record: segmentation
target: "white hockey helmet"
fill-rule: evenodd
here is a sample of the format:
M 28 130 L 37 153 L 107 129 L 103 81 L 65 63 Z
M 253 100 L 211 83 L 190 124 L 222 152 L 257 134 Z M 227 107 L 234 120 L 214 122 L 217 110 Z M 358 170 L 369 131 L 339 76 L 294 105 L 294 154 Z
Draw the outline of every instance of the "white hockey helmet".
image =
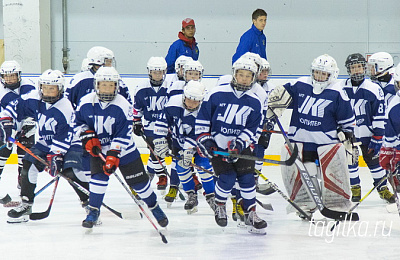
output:
M 186 62 L 194 60 L 191 58 L 193 57 L 185 56 L 186 55 L 182 55 L 178 57 L 175 62 L 175 70 L 177 74 L 179 70 L 183 67 Z
M 116 96 L 118 92 L 120 76 L 116 69 L 113 67 L 105 67 L 103 66 L 98 69 L 94 76 L 95 91 L 99 99 L 100 100 L 104 102 L 111 102 Z M 114 82 L 115 86 L 114 92 L 110 93 L 102 93 L 99 88 L 99 83 L 105 81 L 110 82 Z
M 397 94 L 400 95 L 400 91 L 399 93 L 400 87 L 400 62 L 395 68 L 393 75 L 395 89 Z
M 251 60 L 259 67 L 261 64 L 261 59 L 262 59 L 260 55 L 255 53 L 249 52 L 247 52 L 240 57 L 242 58 L 246 58 Z
M 368 59 L 368 67 L 367 72 L 372 81 L 376 81 L 381 77 L 387 74 L 392 67 L 393 69 L 394 65 L 393 59 L 392 57 L 389 53 L 385 52 L 378 52 L 371 55 Z
M 162 85 L 164 81 L 167 68 L 167 64 L 164 57 L 150 57 L 150 58 L 147 63 L 147 69 L 151 84 L 156 86 L 160 86 Z M 151 71 L 162 71 L 163 73 L 163 75 L 162 80 L 155 80 L 152 78 Z
M 261 57 L 259 68 L 258 76 L 260 76 L 261 72 L 265 70 L 268 72 L 268 75 L 266 79 L 261 80 L 257 78 L 257 82 L 261 84 L 262 85 L 266 83 L 269 79 L 270 74 L 271 76 L 271 69 L 270 64 L 266 59 L 262 58 Z
M 91 70 L 89 69 L 93 66 L 91 65 L 89 65 L 89 60 L 88 58 L 84 58 L 82 61 L 81 66 L 81 72 Z
M 111 60 L 111 65 L 114 66 L 115 61 L 115 57 L 113 52 L 111 50 L 101 46 L 95 46 L 90 49 L 87 54 L 87 57 L 89 61 L 88 65 L 95 65 L 102 66 L 106 64 L 106 60 Z
M 191 80 L 185 85 L 183 93 L 183 104 L 185 108 L 186 109 L 191 112 L 193 112 L 197 110 L 200 106 L 200 105 L 204 98 L 206 92 L 206 88 L 202 83 L 198 81 Z M 185 103 L 185 99 L 191 99 L 189 100 L 199 101 L 199 105 L 195 108 L 188 108 L 186 104 Z
M 61 97 L 64 91 L 64 76 L 62 72 L 58 70 L 55 70 L 49 69 L 42 73 L 42 74 L 39 78 L 38 83 L 39 81 L 39 86 L 41 97 L 41 98 L 44 102 L 52 104 L 59 100 Z M 58 86 L 58 95 L 56 96 L 46 96 L 44 95 L 42 85 L 54 85 Z
M 253 85 L 256 79 L 256 77 L 258 70 L 257 66 L 254 61 L 250 59 L 241 57 L 233 64 L 232 71 L 232 81 L 231 83 L 234 88 L 239 91 L 246 91 L 252 88 Z M 238 70 L 248 70 L 252 72 L 253 74 L 252 80 L 249 85 L 245 85 L 237 83 L 236 74 Z
M 338 70 L 337 64 L 334 58 L 326 54 L 324 54 L 314 59 L 311 65 L 311 74 L 313 89 L 313 94 L 319 94 L 329 85 L 336 81 L 339 73 L 339 68 Z
M 200 81 L 204 73 L 204 69 L 202 65 L 199 61 L 190 60 L 186 62 L 183 67 L 183 76 L 185 81 L 187 81 L 186 76 L 186 72 L 189 71 L 198 71 L 200 75 L 199 74 L 199 79 Z
M 18 62 L 14 60 L 9 60 L 11 61 L 4 61 L 0 68 L 1 80 L 3 84 L 5 87 L 13 90 L 19 87 L 20 86 L 21 76 L 21 67 Z M 7 84 L 4 78 L 5 75 L 9 75 L 11 74 L 17 74 L 17 82 L 12 84 Z

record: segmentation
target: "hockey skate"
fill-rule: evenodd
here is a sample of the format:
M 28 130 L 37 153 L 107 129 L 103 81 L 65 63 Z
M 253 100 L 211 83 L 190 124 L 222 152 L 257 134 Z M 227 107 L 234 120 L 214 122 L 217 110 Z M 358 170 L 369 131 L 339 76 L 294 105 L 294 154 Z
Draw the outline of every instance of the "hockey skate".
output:
M 30 203 L 24 200 L 23 199 L 21 205 L 15 208 L 8 211 L 8 215 L 9 219 L 8 218 L 7 223 L 20 223 L 29 221 L 29 216 L 32 212 L 32 203 Z
M 166 188 L 168 183 L 167 176 L 165 175 L 160 175 L 159 177 L 159 181 L 157 183 L 157 190 L 160 190 L 162 195 L 166 194 L 165 193 Z
M 196 213 L 198 211 L 197 207 L 198 203 L 197 194 L 192 191 L 193 192 L 188 192 L 188 197 L 187 201 L 184 206 L 184 208 L 187 212 L 188 216 L 189 215 Z
M 221 202 L 217 202 L 216 205 L 215 216 L 215 220 L 218 225 L 222 227 L 226 227 L 227 225 L 227 219 L 226 208 L 226 204 Z
M 8 193 L 7 195 L 6 195 L 1 199 L 0 200 L 0 204 L 3 204 L 3 207 L 16 207 L 20 205 L 22 203 L 19 201 L 12 201 L 12 200 Z
M 244 213 L 242 208 L 240 204 L 240 203 L 237 202 L 235 198 L 231 198 L 233 204 L 232 209 L 232 218 L 234 221 L 238 221 L 238 227 L 243 227 L 245 226 L 244 221 Z
M 264 235 L 266 235 L 266 233 L 265 229 L 267 226 L 267 222 L 258 217 L 257 213 L 256 215 L 255 207 L 253 207 L 250 211 L 245 213 L 245 222 L 247 229 L 249 233 Z
M 169 222 L 167 217 L 163 211 L 158 204 L 157 202 L 156 205 L 152 208 L 150 208 L 151 211 L 153 215 L 156 219 L 158 223 L 161 227 L 165 227 L 167 226 Z
M 88 216 L 90 212 L 89 204 L 89 200 L 85 200 L 87 201 L 81 201 L 81 205 L 82 207 L 85 211 Z M 102 224 L 102 220 L 101 222 L 100 215 L 94 225 L 97 226 L 103 225 Z
M 192 176 L 195 184 L 195 190 L 198 191 L 202 189 L 203 187 L 202 183 L 199 181 L 197 176 L 194 172 Z
M 83 227 L 88 228 L 93 228 L 94 225 L 96 225 L 96 223 L 98 220 L 100 212 L 98 208 L 88 205 L 86 208 L 88 212 L 88 214 L 85 220 L 83 220 L 82 225 Z
M 167 203 L 167 208 L 171 208 L 172 203 L 175 201 L 177 194 L 178 190 L 177 186 L 173 185 L 170 185 L 169 191 L 165 197 L 164 199 Z
M 361 187 L 358 183 L 357 185 L 352 185 L 351 188 L 352 196 L 351 201 L 354 202 L 359 202 L 361 198 Z
M 382 187 L 378 188 L 378 192 L 380 196 L 381 199 L 386 201 L 387 203 L 391 204 L 396 202 L 395 195 L 390 192 L 387 186 L 380 186 Z
M 215 214 L 216 206 L 215 199 L 215 195 L 214 193 L 210 193 L 210 194 L 205 195 L 207 203 L 208 203 L 210 207 L 214 212 Z

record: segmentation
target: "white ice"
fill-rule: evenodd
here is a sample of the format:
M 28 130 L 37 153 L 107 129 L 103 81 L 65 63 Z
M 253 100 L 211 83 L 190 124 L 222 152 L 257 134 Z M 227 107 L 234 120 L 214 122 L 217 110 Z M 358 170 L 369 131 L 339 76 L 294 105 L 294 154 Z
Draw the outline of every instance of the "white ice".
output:
M 86 260 L 115 259 L 250 259 L 397 259 L 400 234 L 400 219 L 398 213 L 388 213 L 385 204 L 375 191 L 360 205 L 357 211 L 360 215 L 360 221 L 342 224 L 337 227 L 333 234 L 328 231 L 333 221 L 321 221 L 316 226 L 300 219 L 294 213 L 286 214 L 287 202 L 277 193 L 267 196 L 257 195 L 258 199 L 264 203 L 271 203 L 275 211 L 267 211 L 257 206 L 258 215 L 268 222 L 267 235 L 263 236 L 250 234 L 243 228 L 238 228 L 231 217 L 232 204 L 229 199 L 227 206 L 229 214 L 228 226 L 223 230 L 215 223 L 213 213 L 206 202 L 204 197 L 200 195 L 198 212 L 189 216 L 183 209 L 184 202 L 178 199 L 168 209 L 159 192 L 156 192 L 161 205 L 170 220 L 167 230 L 158 227 L 168 240 L 168 244 L 163 244 L 160 236 L 146 218 L 140 219 L 138 207 L 116 179 L 112 177 L 104 200 L 107 205 L 123 213 L 124 219 L 119 219 L 105 208 L 101 208 L 101 219 L 103 224 L 94 228 L 91 234 L 80 225 L 86 214 L 81 207 L 73 190 L 65 180 L 61 179 L 49 217 L 42 220 L 18 224 L 6 224 L 8 208 L 0 207 L 0 259 L 42 259 L 82 259 Z M 18 200 L 16 165 L 7 165 L 0 182 L 0 196 L 9 193 L 14 200 Z M 47 210 L 54 185 L 37 196 L 32 212 L 41 212 Z M 280 167 L 264 166 L 263 172 L 285 192 L 280 175 Z M 367 168 L 360 168 L 363 196 L 372 188 L 372 180 Z M 40 173 L 38 181 L 37 190 L 52 179 L 47 173 Z M 323 220 L 322 216 L 318 213 L 314 215 L 317 220 Z

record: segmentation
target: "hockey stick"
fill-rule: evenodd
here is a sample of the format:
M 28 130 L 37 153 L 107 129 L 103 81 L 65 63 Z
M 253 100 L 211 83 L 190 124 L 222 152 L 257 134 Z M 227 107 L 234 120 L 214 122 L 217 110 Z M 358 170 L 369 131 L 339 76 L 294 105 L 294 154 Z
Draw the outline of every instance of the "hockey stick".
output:
M 266 210 L 273 211 L 274 211 L 274 210 L 271 204 L 269 203 L 265 204 L 260 201 L 256 198 L 257 199 L 255 199 L 258 204 L 263 208 Z
M 347 214 L 352 214 L 352 213 L 360 204 L 363 201 L 378 187 L 388 178 L 388 172 L 386 175 L 382 177 L 380 181 L 375 185 L 374 184 L 373 188 L 368 191 L 366 195 L 365 195 L 351 208 L 350 209 Z M 335 228 L 337 226 L 338 226 L 340 221 L 336 221 L 336 223 L 331 227 L 330 231 L 332 232 Z
M 258 184 L 258 188 L 256 190 L 257 193 L 264 195 L 268 195 L 272 194 L 276 192 L 276 190 L 275 190 L 267 184 Z M 256 169 L 255 168 L 255 173 L 259 176 L 261 173 L 262 172 Z M 264 176 L 267 180 L 268 178 Z
M 30 220 L 40 220 L 48 217 L 50 213 L 51 208 L 54 201 L 55 194 L 58 186 L 60 176 L 57 173 L 55 184 L 51 198 L 49 205 L 46 211 L 42 212 L 33 213 L 29 215 Z
M 259 174 L 266 182 L 268 184 L 276 191 L 291 205 L 302 215 L 308 220 L 313 223 L 312 216 L 308 214 L 303 210 L 292 200 L 282 192 L 276 184 L 271 182 L 271 181 L 261 173 Z
M 19 142 L 14 139 L 10 137 L 9 140 L 10 141 L 14 143 L 19 147 L 29 154 L 37 160 L 43 164 L 47 166 L 48 165 L 47 161 L 33 153 L 31 150 Z M 74 181 L 67 177 L 61 174 L 60 175 L 60 176 L 67 180 L 69 183 L 84 193 L 84 194 L 89 195 L 90 193 L 89 191 Z M 122 219 L 123 218 L 121 213 L 115 210 L 108 206 L 104 203 L 102 203 L 103 206 L 109 210 L 114 214 L 120 218 Z
M 298 155 L 295 161 L 296 166 L 300 172 L 301 178 L 313 200 L 317 206 L 322 215 L 328 218 L 339 220 L 347 220 L 358 221 L 359 217 L 357 213 L 353 213 L 349 215 L 345 212 L 331 210 L 325 207 L 323 204 L 321 197 L 313 183 L 310 175 L 299 156 Z M 287 145 L 288 145 L 290 151 L 294 151 L 293 145 L 291 143 L 288 136 L 282 126 L 278 118 L 276 116 L 276 122 L 280 129 Z
M 400 204 L 398 195 L 396 190 L 396 186 L 394 180 L 394 174 L 395 176 L 398 172 L 398 168 L 396 165 L 395 168 L 393 171 L 394 172 L 390 171 L 388 173 L 389 182 L 392 187 L 393 191 L 395 195 L 395 201 L 397 208 L 397 210 L 400 217 Z
M 298 155 L 298 149 L 296 145 L 289 159 L 284 161 L 275 160 L 269 159 L 260 158 L 255 156 L 238 154 L 234 153 L 218 151 L 214 151 L 214 155 L 221 155 L 227 157 L 233 157 L 241 159 L 257 161 L 261 161 L 274 164 L 280 165 L 284 165 L 289 166 L 294 164 Z
M 160 159 L 155 153 L 153 149 L 151 147 L 145 136 L 142 134 L 141 136 L 147 145 L 147 146 L 150 151 L 155 157 L 158 161 L 159 163 L 162 167 L 165 174 L 171 179 L 171 177 L 166 168 L 163 164 Z M 178 186 L 178 190 L 180 199 L 184 201 L 186 200 L 184 195 L 182 193 Z
M 59 179 L 59 176 L 54 177 L 50 182 L 49 182 L 36 192 L 35 193 L 35 197 L 40 194 L 40 193 L 51 185 L 57 180 Z
M 141 204 L 132 193 L 125 183 L 122 180 L 117 174 L 115 171 L 113 174 L 124 188 L 137 205 L 153 226 L 159 234 L 161 237 L 164 244 L 168 243 L 168 242 L 164 234 L 163 235 L 160 231 L 148 215 L 144 209 Z M 100 158 L 105 162 L 107 160 L 103 157 L 105 156 L 101 153 L 99 153 Z
M 212 175 L 214 175 L 214 172 L 210 171 L 211 170 L 205 169 L 205 168 L 193 163 L 190 163 L 190 167 L 191 166 L 199 170 L 203 171 Z M 168 156 L 176 160 L 177 160 L 181 159 L 179 157 L 169 153 L 167 153 L 167 157 Z

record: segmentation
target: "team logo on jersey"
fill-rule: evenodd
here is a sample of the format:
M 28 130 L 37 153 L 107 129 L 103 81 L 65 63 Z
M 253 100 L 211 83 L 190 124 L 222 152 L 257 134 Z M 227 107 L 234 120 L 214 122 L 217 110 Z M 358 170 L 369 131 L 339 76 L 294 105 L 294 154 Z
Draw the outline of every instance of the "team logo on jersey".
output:
M 217 119 L 217 120 L 230 124 L 234 123 L 236 125 L 245 125 L 247 121 L 248 116 L 249 116 L 253 109 L 252 108 L 248 106 L 244 106 L 240 107 L 239 106 L 238 104 L 227 104 L 224 114 L 218 114 Z
M 361 100 L 361 99 L 356 102 L 355 99 L 351 99 L 351 103 L 355 114 L 357 116 L 362 115 L 366 115 L 366 105 L 368 101 L 366 100 Z
M 333 102 L 331 100 L 321 99 L 317 99 L 313 97 L 307 96 L 304 101 L 302 105 L 298 108 L 298 112 L 302 114 L 306 114 L 309 115 L 311 111 L 311 116 L 323 118 L 324 116 L 324 111 L 327 106 Z
M 149 97 L 149 103 L 147 107 L 148 111 L 161 111 L 164 107 L 167 100 L 167 98 L 165 96 L 161 97 L 156 97 L 153 96 Z
M 95 121 L 94 126 L 95 124 L 95 130 L 98 135 L 102 134 L 105 132 L 111 135 L 112 133 L 112 128 L 115 122 L 115 118 L 108 116 L 106 118 L 103 116 L 95 116 Z

